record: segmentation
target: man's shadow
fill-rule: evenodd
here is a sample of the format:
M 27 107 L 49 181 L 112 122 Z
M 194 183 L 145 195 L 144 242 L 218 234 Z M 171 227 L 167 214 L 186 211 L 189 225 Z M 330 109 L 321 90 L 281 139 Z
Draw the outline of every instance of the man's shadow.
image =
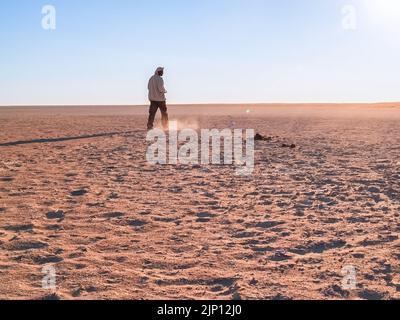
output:
M 111 137 L 117 135 L 124 135 L 124 136 L 132 134 L 139 133 L 143 132 L 144 131 L 140 131 L 136 130 L 137 131 L 118 132 L 102 133 L 89 135 L 85 135 L 72 137 L 47 138 L 36 139 L 30 140 L 25 140 L 3 143 L 0 144 L 0 147 L 4 147 L 24 145 L 32 144 L 49 143 L 53 143 L 69 141 L 85 139 L 97 138 L 100 137 Z

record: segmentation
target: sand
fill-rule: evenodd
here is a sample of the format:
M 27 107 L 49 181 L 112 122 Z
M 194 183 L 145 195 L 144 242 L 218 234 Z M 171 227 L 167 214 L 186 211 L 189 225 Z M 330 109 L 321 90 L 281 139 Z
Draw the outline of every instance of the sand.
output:
M 62 299 L 400 299 L 400 184 L 400 104 L 377 105 L 306 105 L 178 106 L 169 108 L 171 117 L 192 128 L 252 128 L 273 140 L 256 142 L 256 167 L 251 177 L 237 177 L 232 166 L 151 166 L 146 161 L 145 123 L 147 107 L 70 107 L 0 108 L 0 299 L 40 299 L 48 297 L 53 291 L 42 289 L 43 266 L 54 266 L 57 274 L 55 296 Z M 344 289 L 342 268 L 352 265 L 356 270 L 356 289 Z M 285 143 L 297 145 L 295 149 L 281 148 Z

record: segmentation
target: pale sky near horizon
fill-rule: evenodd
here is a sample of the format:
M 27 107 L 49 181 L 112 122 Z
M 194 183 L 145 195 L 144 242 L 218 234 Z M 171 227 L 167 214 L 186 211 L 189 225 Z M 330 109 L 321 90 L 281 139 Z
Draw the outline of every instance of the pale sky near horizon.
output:
M 0 105 L 147 104 L 147 81 L 158 65 L 166 67 L 165 79 L 169 103 L 250 103 L 273 102 L 369 102 L 400 101 L 400 0 L 160 0 L 0 0 Z M 53 5 L 56 10 L 56 30 L 42 29 L 42 9 L 43 5 Z

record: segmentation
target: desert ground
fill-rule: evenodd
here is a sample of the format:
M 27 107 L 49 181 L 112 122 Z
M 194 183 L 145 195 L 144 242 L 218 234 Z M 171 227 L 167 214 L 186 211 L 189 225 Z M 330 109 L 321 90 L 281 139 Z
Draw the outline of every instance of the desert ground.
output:
M 1 107 L 0 115 L 0 299 L 9 299 L 222 299 L 400 299 L 400 104 L 370 105 L 204 105 L 170 106 L 170 117 L 191 128 L 249 128 L 272 139 L 256 142 L 254 175 L 236 176 L 233 166 L 217 166 L 149 165 L 146 160 L 146 126 L 147 107 Z M 56 273 L 56 290 L 42 289 L 43 266 L 54 266 Z M 343 288 L 343 270 L 347 265 L 356 268 L 356 289 Z M 282 144 L 296 144 L 296 149 L 284 148 Z

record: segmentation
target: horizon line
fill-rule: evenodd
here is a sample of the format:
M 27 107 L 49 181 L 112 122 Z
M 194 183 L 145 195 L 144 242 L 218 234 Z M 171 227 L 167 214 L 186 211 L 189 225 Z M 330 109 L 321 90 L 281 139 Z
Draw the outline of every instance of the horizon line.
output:
M 255 106 L 290 105 L 296 105 L 300 106 L 309 105 L 372 105 L 399 104 L 400 106 L 400 101 L 391 101 L 387 102 L 259 102 L 241 103 L 237 102 L 233 103 L 225 102 L 214 103 L 210 102 L 204 103 L 171 103 L 167 105 L 175 107 L 186 106 L 210 106 L 214 105 L 225 106 L 232 106 L 251 105 Z M 30 105 L 24 104 L 17 105 L 0 105 L 0 108 L 25 108 L 48 107 L 146 107 L 150 104 L 81 104 L 34 104 Z

